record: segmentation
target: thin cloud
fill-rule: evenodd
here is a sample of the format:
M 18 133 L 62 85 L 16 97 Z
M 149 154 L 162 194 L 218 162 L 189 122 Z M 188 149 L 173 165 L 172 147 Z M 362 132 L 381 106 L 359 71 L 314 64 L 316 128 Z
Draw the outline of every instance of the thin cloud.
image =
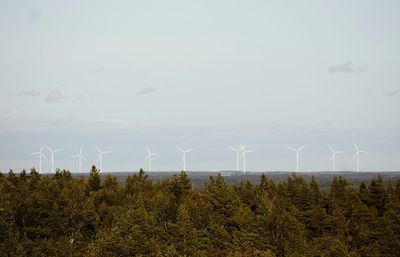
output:
M 41 94 L 41 93 L 35 90 L 25 90 L 21 91 L 18 95 L 20 96 L 27 97 L 33 97 L 40 96 Z
M 76 96 L 75 101 L 76 103 L 80 103 L 84 101 L 84 97 L 82 95 L 77 97 Z
M 151 87 L 145 87 L 141 89 L 135 94 L 138 95 L 143 95 L 156 93 L 156 89 Z
M 11 117 L 16 115 L 17 114 L 17 110 L 13 109 L 9 110 L 4 110 L 1 112 L 1 116 L 4 117 Z
M 333 74 L 336 73 L 358 73 L 366 71 L 366 68 L 358 66 L 351 62 L 346 62 L 340 65 L 333 65 L 328 68 L 328 72 Z
M 41 17 L 41 12 L 38 10 L 33 10 L 31 11 L 29 16 L 30 20 L 35 21 L 39 21 Z
M 98 66 L 100 67 L 97 67 L 95 71 L 98 73 L 104 72 L 104 70 L 105 70 L 103 66 Z
M 51 92 L 46 96 L 45 101 L 50 103 L 54 103 L 64 99 L 66 99 L 69 97 L 65 97 L 60 91 L 53 91 Z
M 120 126 L 124 127 L 136 124 L 130 121 L 131 120 L 119 119 L 112 119 L 102 118 L 100 119 L 88 119 L 86 122 L 90 124 L 98 126 L 99 124 L 106 125 Z
M 398 95 L 399 91 L 398 90 L 394 90 L 394 91 L 385 92 L 384 94 L 389 97 L 392 97 Z

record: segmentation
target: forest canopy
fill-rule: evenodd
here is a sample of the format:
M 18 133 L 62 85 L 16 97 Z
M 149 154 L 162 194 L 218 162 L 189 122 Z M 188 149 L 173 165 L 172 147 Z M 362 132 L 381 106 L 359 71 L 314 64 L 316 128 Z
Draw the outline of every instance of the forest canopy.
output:
M 88 178 L 73 178 L 69 171 L 58 171 L 52 176 L 43 176 L 34 170 L 30 172 L 0 174 L 0 256 L 164 256 L 266 256 L 270 257 L 297 256 L 400 256 L 400 181 L 386 184 L 380 176 L 369 182 L 355 186 L 342 177 L 334 177 L 327 189 L 321 189 L 315 178 L 308 182 L 301 176 L 293 174 L 284 181 L 276 183 L 265 174 L 261 175 L 259 183 L 255 184 L 243 181 L 235 185 L 228 185 L 222 176 L 211 176 L 201 189 L 193 187 L 186 173 L 182 172 L 168 179 L 151 181 L 143 170 L 128 177 L 124 183 L 119 183 L 112 174 L 102 178 L 94 165 Z

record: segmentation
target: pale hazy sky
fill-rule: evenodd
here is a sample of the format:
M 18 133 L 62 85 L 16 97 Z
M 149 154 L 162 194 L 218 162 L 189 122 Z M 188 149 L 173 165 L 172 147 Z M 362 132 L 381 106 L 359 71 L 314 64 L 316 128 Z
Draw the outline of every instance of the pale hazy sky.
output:
M 66 149 L 58 154 L 56 166 L 76 170 L 77 162 L 69 157 L 78 151 L 81 143 L 90 162 L 85 164 L 85 170 L 97 159 L 94 144 L 114 152 L 104 158 L 105 171 L 135 170 L 145 166 L 146 144 L 162 156 L 153 160 L 153 170 L 177 170 L 181 168 L 181 155 L 174 145 L 196 149 L 187 156 L 189 170 L 227 170 L 235 168 L 235 153 L 227 148 L 240 142 L 250 146 L 257 152 L 247 155 L 249 170 L 289 170 L 295 167 L 295 155 L 286 146 L 308 146 L 301 154 L 301 170 L 330 170 L 328 142 L 346 153 L 336 159 L 339 170 L 355 169 L 352 140 L 371 153 L 361 158 L 361 170 L 400 170 L 400 0 L 274 1 L 150 1 L 28 1 L 2 0 L 0 7 L 0 170 L 38 167 L 36 157 L 27 154 L 38 150 L 42 143 Z

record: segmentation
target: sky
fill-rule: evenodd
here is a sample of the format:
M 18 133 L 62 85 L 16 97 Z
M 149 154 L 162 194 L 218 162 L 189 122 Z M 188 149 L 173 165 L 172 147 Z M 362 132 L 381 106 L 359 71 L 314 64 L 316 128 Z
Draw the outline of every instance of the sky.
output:
M 305 171 L 331 170 L 329 144 L 345 153 L 337 157 L 337 170 L 355 170 L 354 143 L 369 153 L 361 156 L 361 171 L 399 171 L 400 167 L 400 6 L 399 0 L 275 1 L 256 0 L 238 1 L 186 1 L 182 0 L 160 1 L 109 1 L 89 0 L 54 1 L 2 0 L 0 6 L 0 171 L 38 168 L 38 158 L 28 154 L 38 151 L 43 143 L 64 150 L 56 154 L 56 167 L 77 172 L 77 160 L 71 158 L 83 146 L 88 162 L 84 162 L 83 169 L 88 171 L 92 164 L 97 164 L 97 154 L 94 145 L 113 152 L 104 156 L 104 171 L 135 171 L 142 167 L 146 169 L 146 145 L 161 156 L 153 158 L 153 170 L 166 171 L 182 169 L 182 156 L 176 146 L 196 149 L 187 155 L 187 169 L 214 171 L 236 169 L 236 154 L 228 148 L 243 143 L 256 152 L 247 154 L 247 169 L 255 171 L 294 171 L 296 154 L 286 147 L 308 145 L 300 154 L 300 170 Z M 50 162 L 44 161 L 43 171 L 50 171 Z

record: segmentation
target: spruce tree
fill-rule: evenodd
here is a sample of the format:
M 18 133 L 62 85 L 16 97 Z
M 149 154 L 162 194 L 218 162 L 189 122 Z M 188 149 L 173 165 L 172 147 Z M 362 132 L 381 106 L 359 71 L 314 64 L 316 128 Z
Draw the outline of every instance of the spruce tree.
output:
M 101 187 L 101 178 L 99 172 L 94 165 L 93 165 L 91 169 L 89 178 L 87 183 L 89 192 L 93 192 L 98 191 Z

